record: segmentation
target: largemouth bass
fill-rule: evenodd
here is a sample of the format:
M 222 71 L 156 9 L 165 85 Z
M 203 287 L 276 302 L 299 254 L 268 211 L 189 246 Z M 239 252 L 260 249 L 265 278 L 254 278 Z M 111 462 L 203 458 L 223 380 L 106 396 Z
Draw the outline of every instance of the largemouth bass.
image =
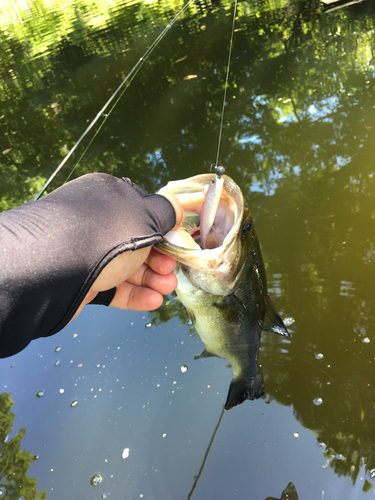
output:
M 205 346 L 204 351 L 195 358 L 214 356 L 228 359 L 233 369 L 233 376 L 225 405 L 227 410 L 245 401 L 260 398 L 264 393 L 264 381 L 262 372 L 258 363 L 259 343 L 262 330 L 279 334 L 286 337 L 290 336 L 268 293 L 265 269 L 256 233 L 253 224 L 251 213 L 237 184 L 228 176 L 222 175 L 223 184 L 220 194 L 220 198 L 210 232 L 205 238 L 205 250 L 200 247 L 200 230 L 204 216 L 204 204 L 207 191 L 215 178 L 215 174 L 204 174 L 182 180 L 170 182 L 158 192 L 162 194 L 170 194 L 176 197 L 185 211 L 185 223 L 179 231 L 171 231 L 158 246 L 160 250 L 178 261 L 175 271 L 178 279 L 177 295 L 187 310 L 190 318 Z

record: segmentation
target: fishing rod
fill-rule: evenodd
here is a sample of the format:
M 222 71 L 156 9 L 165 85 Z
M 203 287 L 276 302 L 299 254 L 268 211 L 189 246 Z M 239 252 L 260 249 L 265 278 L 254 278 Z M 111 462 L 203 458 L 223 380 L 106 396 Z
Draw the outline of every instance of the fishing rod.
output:
M 188 0 L 187 2 L 164 29 L 134 66 L 115 91 L 86 129 L 43 186 L 42 188 L 34 199 L 34 201 L 38 200 L 42 195 L 55 177 L 60 171 L 88 133 L 100 118 L 104 118 L 98 129 L 85 149 L 70 173 L 68 179 L 75 169 L 97 135 L 107 119 L 129 86 L 141 67 L 156 47 L 164 37 L 169 29 L 174 25 L 177 20 L 195 0 Z M 114 104 L 106 114 L 105 112 L 109 106 L 114 100 L 117 95 L 118 97 Z

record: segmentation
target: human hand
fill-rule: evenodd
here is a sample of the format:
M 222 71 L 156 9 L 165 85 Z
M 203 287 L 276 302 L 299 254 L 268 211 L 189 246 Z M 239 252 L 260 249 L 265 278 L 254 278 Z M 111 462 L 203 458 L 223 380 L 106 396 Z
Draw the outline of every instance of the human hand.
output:
M 177 261 L 157 251 L 152 247 L 150 247 L 130 253 L 139 255 L 133 255 L 133 268 L 134 272 L 125 280 L 120 283 L 117 287 L 115 295 L 110 305 L 122 309 L 130 309 L 136 311 L 146 311 L 156 309 L 162 305 L 163 301 L 163 296 L 173 292 L 177 285 L 177 277 L 172 273 Z M 137 260 L 144 261 L 138 266 L 134 263 Z M 123 256 L 128 258 L 129 251 Z M 146 259 L 143 259 L 144 254 L 148 254 Z M 110 266 L 116 259 L 109 264 Z M 100 280 L 101 276 L 97 278 Z
M 146 247 L 138 250 L 125 252 L 117 256 L 105 267 L 96 280 L 74 316 L 75 317 L 81 312 L 84 306 L 93 300 L 98 293 L 116 287 L 116 292 L 110 304 L 111 306 L 122 309 L 128 309 L 136 311 L 145 311 L 157 309 L 163 303 L 163 296 L 172 292 L 177 287 L 177 277 L 172 273 L 177 261 L 157 251 L 152 247 Z
M 102 304 L 109 300 L 114 307 L 137 310 L 153 310 L 162 304 L 162 295 L 172 292 L 178 282 L 172 272 L 176 261 L 164 255 L 159 255 L 152 246 L 160 242 L 163 236 L 183 222 L 184 212 L 178 201 L 159 195 L 141 193 L 130 180 L 117 178 L 107 174 L 96 173 L 86 175 L 69 182 L 40 199 L 1 213 L 0 218 L 1 275 L 7 286 L 0 288 L 1 315 L 0 320 L 0 357 L 11 356 L 22 350 L 34 339 L 52 335 L 63 329 L 73 317 L 80 313 L 85 305 L 91 302 Z M 109 292 L 103 295 L 98 292 Z

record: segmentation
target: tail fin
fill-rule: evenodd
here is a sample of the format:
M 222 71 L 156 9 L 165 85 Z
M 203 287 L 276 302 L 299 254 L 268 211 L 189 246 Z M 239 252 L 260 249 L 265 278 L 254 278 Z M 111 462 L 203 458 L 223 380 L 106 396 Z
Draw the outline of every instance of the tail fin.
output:
M 228 410 L 241 403 L 246 399 L 253 400 L 262 397 L 265 391 L 265 388 L 263 376 L 261 368 L 258 366 L 257 373 L 251 379 L 241 378 L 232 381 L 229 388 L 227 399 L 225 406 L 225 410 Z

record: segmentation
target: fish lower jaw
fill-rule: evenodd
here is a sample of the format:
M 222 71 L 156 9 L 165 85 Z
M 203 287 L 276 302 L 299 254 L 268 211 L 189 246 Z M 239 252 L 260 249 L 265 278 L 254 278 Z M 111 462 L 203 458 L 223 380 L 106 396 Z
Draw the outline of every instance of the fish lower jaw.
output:
M 185 267 L 183 272 L 190 283 L 195 288 L 212 295 L 221 296 L 228 295 L 232 291 L 235 282 L 229 273 L 218 271 L 216 273 L 205 269 L 201 270 L 197 270 Z

